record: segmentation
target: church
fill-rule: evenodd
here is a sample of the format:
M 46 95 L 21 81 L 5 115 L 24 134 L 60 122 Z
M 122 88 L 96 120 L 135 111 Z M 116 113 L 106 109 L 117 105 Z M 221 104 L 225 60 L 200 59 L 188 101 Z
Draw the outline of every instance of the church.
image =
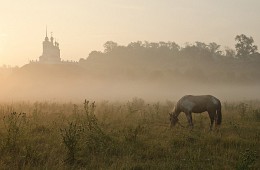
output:
M 40 63 L 53 64 L 59 63 L 61 62 L 60 53 L 59 44 L 55 39 L 55 42 L 51 33 L 51 36 L 49 40 L 47 33 L 47 27 L 46 29 L 46 34 L 45 38 L 43 42 L 43 52 L 41 56 L 39 57 L 39 61 Z

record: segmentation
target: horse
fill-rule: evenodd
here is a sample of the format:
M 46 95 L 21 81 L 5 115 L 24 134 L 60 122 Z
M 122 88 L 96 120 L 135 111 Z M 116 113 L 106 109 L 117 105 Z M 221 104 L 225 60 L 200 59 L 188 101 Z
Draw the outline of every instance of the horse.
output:
M 210 119 L 210 130 L 212 130 L 213 124 L 215 120 L 215 125 L 216 129 L 221 123 L 222 119 L 221 107 L 221 103 L 220 100 L 213 96 L 209 95 L 191 96 L 193 95 L 185 95 L 178 101 L 172 112 L 169 113 L 170 117 L 171 127 L 175 126 L 177 123 L 181 124 L 177 121 L 179 121 L 178 117 L 181 112 L 184 112 L 187 118 L 190 127 L 193 129 L 192 114 L 193 113 L 201 113 L 207 111 L 209 115 Z

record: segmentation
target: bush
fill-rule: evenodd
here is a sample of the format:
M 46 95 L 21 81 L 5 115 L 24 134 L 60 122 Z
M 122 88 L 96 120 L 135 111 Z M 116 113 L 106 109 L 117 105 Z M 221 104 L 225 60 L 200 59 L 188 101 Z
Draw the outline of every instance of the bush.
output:
M 255 163 L 257 159 L 257 155 L 256 151 L 253 151 L 249 149 L 246 150 L 246 151 L 240 154 L 240 156 L 237 167 L 238 170 L 244 170 L 251 169 L 254 164 Z
M 74 164 L 75 160 L 75 156 L 77 151 L 77 147 L 80 137 L 82 130 L 76 123 L 70 122 L 67 127 L 64 128 L 60 130 L 61 132 L 63 142 L 67 149 L 67 158 L 68 159 L 64 160 L 70 164 Z
M 239 114 L 241 118 L 246 118 L 247 117 L 246 113 L 248 109 L 249 105 L 245 103 L 241 102 L 237 107 Z
M 23 128 L 24 128 L 27 121 L 26 119 L 26 115 L 25 113 L 21 113 L 13 112 L 3 118 L 4 124 L 6 126 L 4 126 L 7 133 L 6 137 L 5 144 L 4 148 L 8 150 L 9 151 L 17 151 L 19 148 L 19 144 L 20 138 L 23 132 Z
M 260 109 L 257 109 L 253 110 L 253 119 L 258 122 L 260 122 Z

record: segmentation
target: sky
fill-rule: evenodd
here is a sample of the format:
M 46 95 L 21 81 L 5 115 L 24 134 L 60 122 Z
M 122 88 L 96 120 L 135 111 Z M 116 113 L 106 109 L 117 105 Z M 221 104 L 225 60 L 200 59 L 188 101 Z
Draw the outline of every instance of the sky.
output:
M 48 36 L 52 31 L 54 36 L 60 44 L 61 54 L 62 60 L 72 60 L 77 61 L 81 58 L 87 58 L 90 52 L 95 50 L 99 51 L 103 51 L 103 44 L 107 41 L 114 41 L 121 45 L 126 45 L 131 42 L 140 41 L 148 41 L 152 42 L 167 41 L 173 41 L 182 46 L 187 42 L 192 43 L 199 41 L 207 43 L 215 42 L 225 47 L 234 48 L 235 42 L 234 37 L 240 34 L 244 34 L 248 36 L 252 36 L 256 44 L 260 49 L 260 0 L 220 0 L 216 1 L 210 0 L 106 0 L 6 0 L 0 0 L 0 65 L 22 66 L 32 60 L 37 60 L 42 53 L 42 41 L 44 41 L 46 24 L 48 28 Z

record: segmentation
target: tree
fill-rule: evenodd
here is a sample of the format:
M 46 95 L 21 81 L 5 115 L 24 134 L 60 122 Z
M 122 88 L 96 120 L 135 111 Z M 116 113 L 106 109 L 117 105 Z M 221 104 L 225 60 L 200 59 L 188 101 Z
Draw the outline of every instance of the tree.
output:
M 155 50 L 159 48 L 160 47 L 159 43 L 153 42 L 152 41 L 149 45 L 149 48 L 151 48 Z
M 177 43 L 173 42 L 168 42 L 167 44 L 170 50 L 174 51 L 179 52 L 180 48 L 180 47 Z
M 225 47 L 225 55 L 226 57 L 235 58 L 236 53 L 235 50 L 228 47 Z
M 206 44 L 202 42 L 197 41 L 196 40 L 195 45 L 199 50 L 207 50 L 207 45 Z
M 134 50 L 138 49 L 143 48 L 143 46 L 142 41 L 136 41 L 138 42 L 133 42 L 129 43 L 127 47 L 132 49 L 136 49 Z
M 117 48 L 118 44 L 116 42 L 110 41 L 108 41 L 103 45 L 105 49 L 104 50 L 105 53 L 109 53 L 110 52 L 116 48 Z
M 214 42 L 210 43 L 209 42 L 208 47 L 209 50 L 212 54 L 216 54 L 220 55 L 222 53 L 219 49 L 220 47 L 221 46 Z
M 103 55 L 104 54 L 100 51 L 94 51 L 90 52 L 90 53 L 88 57 L 89 58 L 95 58 Z
M 235 38 L 235 39 L 237 42 L 237 44 L 235 46 L 237 52 L 237 56 L 238 58 L 245 57 L 250 56 L 248 55 L 255 54 L 257 51 L 257 46 L 252 44 L 254 43 L 254 41 L 252 37 L 247 37 L 246 35 L 242 34 L 241 35 L 237 35 Z

